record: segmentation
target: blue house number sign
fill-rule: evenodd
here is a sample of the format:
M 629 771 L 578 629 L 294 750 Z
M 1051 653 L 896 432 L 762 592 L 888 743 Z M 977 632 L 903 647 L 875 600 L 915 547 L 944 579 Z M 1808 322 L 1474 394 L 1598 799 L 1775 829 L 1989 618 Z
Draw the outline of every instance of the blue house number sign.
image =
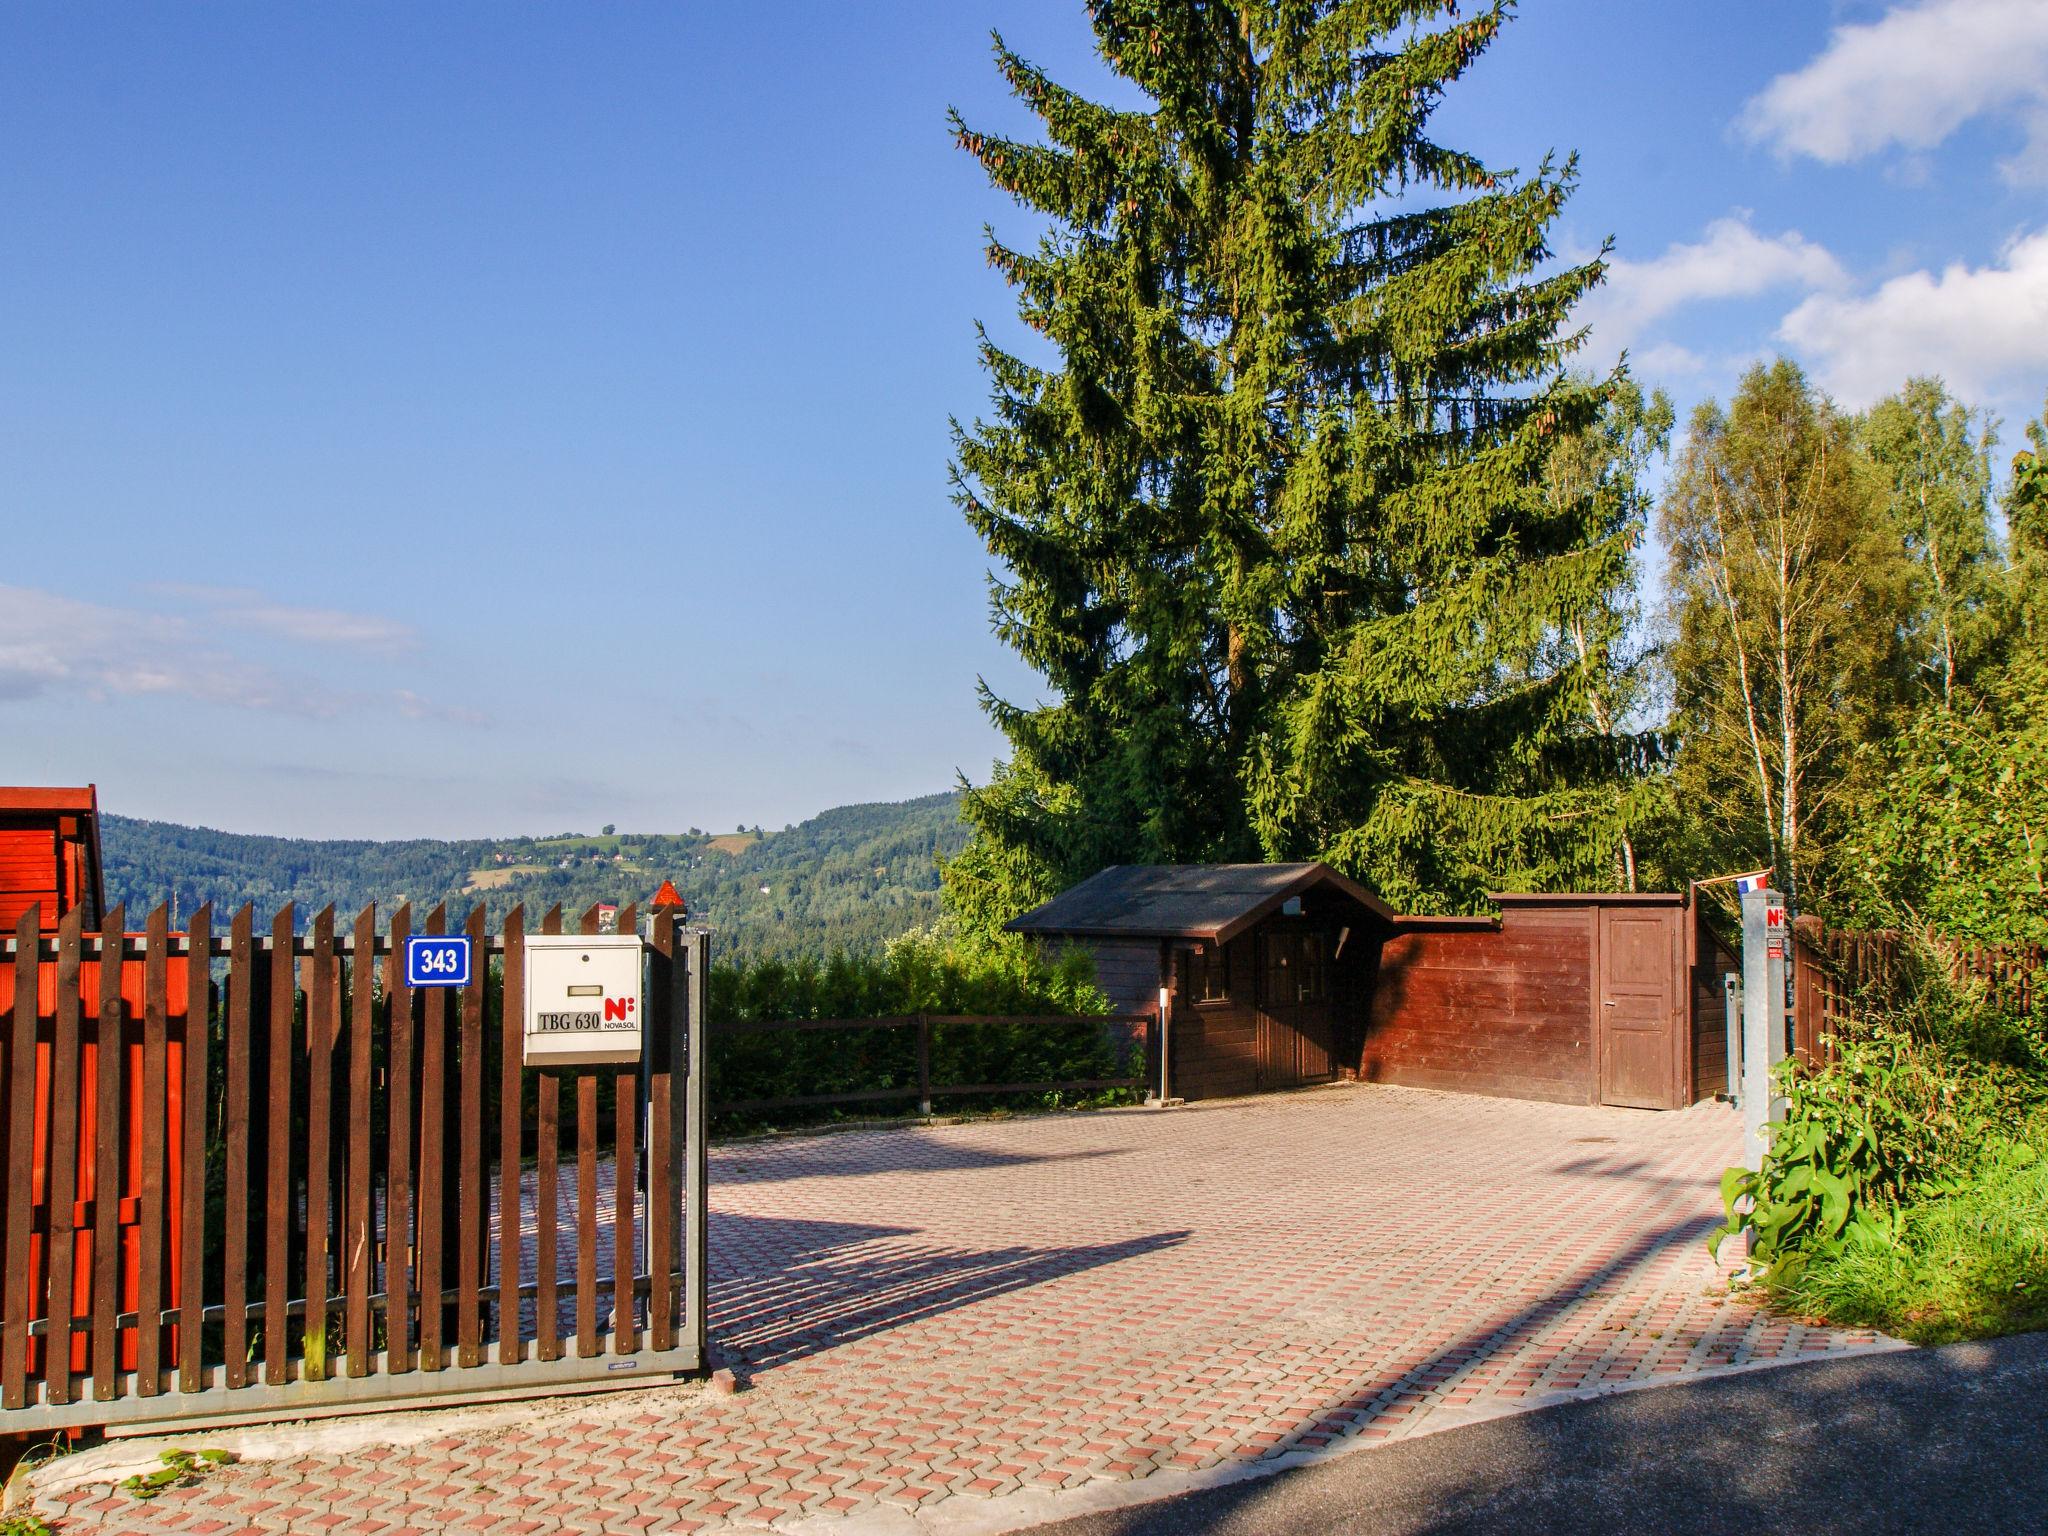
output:
M 411 936 L 406 940 L 406 982 L 410 987 L 459 987 L 468 985 L 471 979 L 471 943 L 466 935 L 450 936 Z

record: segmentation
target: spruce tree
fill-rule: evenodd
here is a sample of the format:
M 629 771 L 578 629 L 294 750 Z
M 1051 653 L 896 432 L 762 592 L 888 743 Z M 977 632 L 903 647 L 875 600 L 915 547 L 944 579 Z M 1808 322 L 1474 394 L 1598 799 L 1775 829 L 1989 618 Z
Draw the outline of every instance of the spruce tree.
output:
M 1596 690 L 1612 679 L 1606 625 L 1591 656 L 1557 642 L 1574 618 L 1611 607 L 1642 529 L 1598 476 L 1564 501 L 1546 492 L 1545 467 L 1558 444 L 1592 429 L 1615 383 L 1567 377 L 1570 308 L 1602 274 L 1600 260 L 1550 267 L 1547 233 L 1574 184 L 1575 162 L 1545 159 L 1527 175 L 1493 167 L 1430 136 L 1431 114 L 1501 32 L 1511 6 L 1368 0 L 1095 0 L 1090 9 L 1101 57 L 1145 95 L 1141 109 L 1116 110 L 1063 88 L 996 39 L 996 65 L 1043 127 L 1033 142 L 952 126 L 995 184 L 1048 223 L 1034 250 L 989 237 L 988 255 L 1057 359 L 1039 362 L 980 337 L 993 410 L 956 434 L 955 494 L 1000 566 L 991 583 L 996 630 L 1045 680 L 1040 705 L 982 696 L 1013 752 L 965 802 L 975 837 L 946 873 L 950 902 L 971 924 L 989 925 L 1109 863 L 1329 857 L 1402 906 L 1470 909 L 1489 888 L 1605 882 L 1648 739 L 1594 726 Z

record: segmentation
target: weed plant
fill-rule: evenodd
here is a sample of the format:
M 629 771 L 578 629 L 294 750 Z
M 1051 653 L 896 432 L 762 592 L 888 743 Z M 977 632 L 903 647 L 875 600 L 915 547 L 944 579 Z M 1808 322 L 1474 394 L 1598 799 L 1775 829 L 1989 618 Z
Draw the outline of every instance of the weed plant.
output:
M 1884 994 L 1863 997 L 1854 1033 L 1833 1041 L 1834 1058 L 1818 1071 L 1787 1062 L 1779 1083 L 1788 1103 L 1760 1172 L 1732 1169 L 1722 1183 L 1728 1218 L 1711 1243 L 1746 1225 L 1750 1230 L 1753 1276 L 1776 1306 L 1835 1324 L 1872 1327 L 1919 1342 L 1947 1342 L 2048 1326 L 2048 1003 L 2021 1015 L 1980 987 L 1955 986 L 1931 951 L 1918 954 Z

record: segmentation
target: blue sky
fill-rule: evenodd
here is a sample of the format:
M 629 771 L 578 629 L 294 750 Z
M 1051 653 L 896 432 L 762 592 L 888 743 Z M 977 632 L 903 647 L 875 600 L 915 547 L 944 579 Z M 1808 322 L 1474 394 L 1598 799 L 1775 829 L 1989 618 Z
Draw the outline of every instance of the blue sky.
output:
M 10 557 L 0 576 L 0 780 L 99 783 L 110 810 L 252 831 L 385 837 L 784 823 L 844 801 L 917 795 L 986 771 L 1001 746 L 974 704 L 975 678 L 1022 697 L 1031 681 L 988 634 L 982 551 L 946 498 L 947 419 L 983 402 L 971 326 L 1010 327 L 1010 297 L 980 256 L 983 222 L 1025 239 L 1030 227 L 949 143 L 946 106 L 1001 131 L 1023 126 L 987 61 L 989 28 L 1075 85 L 1106 89 L 1079 0 L 951 0 L 859 6 L 16 3 L 0 10 L 0 504 Z M 1593 362 L 1628 347 L 1641 375 L 1688 402 L 1726 390 L 1748 360 L 1786 349 L 1849 406 L 1934 370 L 2018 428 L 2048 388 L 2048 7 L 2037 0 L 1926 0 L 1916 5 L 1535 0 L 1442 110 L 1440 133 L 1506 167 L 1577 148 L 1583 183 L 1557 230 L 1564 255 L 1617 239 L 1615 280 L 1588 307 Z

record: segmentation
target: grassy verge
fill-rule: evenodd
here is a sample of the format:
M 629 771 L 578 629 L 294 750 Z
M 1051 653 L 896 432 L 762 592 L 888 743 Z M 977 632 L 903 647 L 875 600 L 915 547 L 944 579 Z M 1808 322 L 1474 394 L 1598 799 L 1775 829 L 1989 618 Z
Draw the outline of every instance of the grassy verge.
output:
M 1884 993 L 1863 998 L 1854 1028 L 1836 1042 L 1831 1064 L 1817 1072 L 1787 1064 L 1782 1081 L 1787 1107 L 1759 1174 L 1731 1169 L 1723 1187 L 1731 1229 L 1748 1227 L 1755 1282 L 1773 1307 L 1822 1322 L 1881 1330 L 1919 1343 L 1944 1343 L 2048 1327 L 2048 1000 L 2021 1014 L 1978 989 L 1958 989 L 1930 956 Z
M 1890 1232 L 1858 1237 L 1834 1253 L 1816 1254 L 1773 1298 L 1786 1309 L 1843 1325 L 1872 1327 L 1916 1343 L 1935 1344 L 2048 1328 L 2048 1158 L 2048 1123 L 2035 1122 L 2025 1140 L 1988 1151 L 1974 1162 L 1951 1192 L 1931 1192 L 1898 1210 Z

